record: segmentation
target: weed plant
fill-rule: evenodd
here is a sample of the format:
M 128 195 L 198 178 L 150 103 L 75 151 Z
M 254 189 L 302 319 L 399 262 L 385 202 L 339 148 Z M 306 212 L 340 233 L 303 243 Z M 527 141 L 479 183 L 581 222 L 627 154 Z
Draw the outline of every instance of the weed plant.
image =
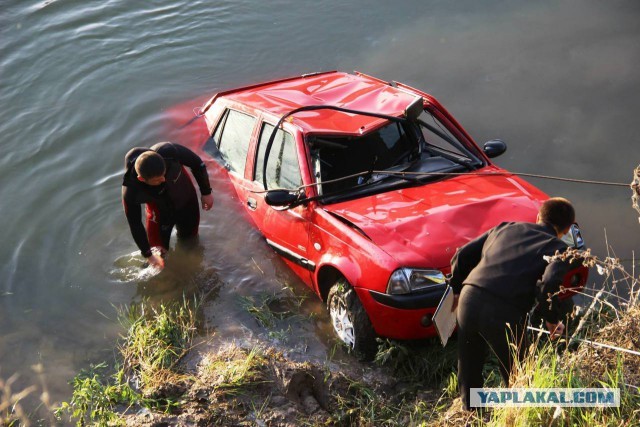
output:
M 124 421 L 119 414 L 127 413 L 128 409 L 137 406 L 159 410 L 169 411 L 177 405 L 176 397 L 164 395 L 158 392 L 158 388 L 169 380 L 174 383 L 180 380 L 180 373 L 174 370 L 176 364 L 189 348 L 192 339 L 196 331 L 196 311 L 191 302 L 184 300 L 180 303 L 164 304 L 157 308 L 149 306 L 144 302 L 120 311 L 119 319 L 128 331 L 118 348 L 122 359 L 114 373 L 108 375 L 108 366 L 105 362 L 81 371 L 72 381 L 73 393 L 70 402 L 63 402 L 56 411 L 56 416 L 60 419 L 68 414 L 70 420 L 76 419 L 77 425 L 124 425 Z

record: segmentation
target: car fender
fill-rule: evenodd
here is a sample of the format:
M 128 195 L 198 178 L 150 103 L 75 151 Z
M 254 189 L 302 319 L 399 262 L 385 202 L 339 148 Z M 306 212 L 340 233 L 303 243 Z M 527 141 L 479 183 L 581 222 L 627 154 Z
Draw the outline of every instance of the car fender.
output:
M 338 276 L 343 276 L 356 291 L 360 288 L 374 289 L 380 292 L 384 292 L 387 284 L 390 273 L 389 269 L 379 266 L 374 267 L 368 263 L 364 263 L 351 254 L 346 255 L 343 253 L 331 249 L 322 255 L 316 265 L 316 269 L 314 273 L 314 282 L 316 286 L 316 291 L 323 301 L 325 301 L 330 288 L 337 279 Z M 363 270 L 361 265 L 369 265 L 370 268 Z
M 338 275 L 343 276 L 352 286 L 356 286 L 360 281 L 362 273 L 360 267 L 355 260 L 329 252 L 322 255 L 314 273 L 314 281 L 316 285 L 318 295 L 325 301 L 330 288 L 337 278 Z

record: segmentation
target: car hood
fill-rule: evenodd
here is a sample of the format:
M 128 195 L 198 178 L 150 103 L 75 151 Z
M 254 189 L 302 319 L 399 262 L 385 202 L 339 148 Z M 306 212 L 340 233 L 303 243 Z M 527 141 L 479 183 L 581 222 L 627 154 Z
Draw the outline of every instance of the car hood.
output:
M 403 266 L 412 267 L 429 267 L 447 270 L 451 259 L 457 248 L 503 221 L 535 221 L 539 205 L 547 196 L 539 190 L 515 176 L 478 176 L 466 175 L 434 183 L 429 183 L 421 186 L 392 191 L 348 201 L 324 206 L 326 210 L 345 219 L 360 229 L 374 242 Z

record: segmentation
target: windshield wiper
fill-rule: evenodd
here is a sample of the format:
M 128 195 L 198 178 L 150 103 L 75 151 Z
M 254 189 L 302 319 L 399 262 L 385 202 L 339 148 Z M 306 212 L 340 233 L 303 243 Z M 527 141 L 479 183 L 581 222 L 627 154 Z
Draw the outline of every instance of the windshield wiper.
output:
M 399 178 L 403 180 L 418 183 L 420 182 L 420 178 L 418 177 L 408 175 L 400 171 L 385 171 L 376 173 L 376 177 L 380 177 L 380 179 L 373 180 L 373 176 L 370 177 L 368 182 L 364 184 L 375 184 L 384 181 L 385 178 L 391 178 L 389 177 Z

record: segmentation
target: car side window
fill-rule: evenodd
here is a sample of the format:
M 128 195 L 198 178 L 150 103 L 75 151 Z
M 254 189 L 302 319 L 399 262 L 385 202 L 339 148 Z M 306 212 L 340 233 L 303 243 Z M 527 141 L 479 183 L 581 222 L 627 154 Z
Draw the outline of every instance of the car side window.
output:
M 269 154 L 266 177 L 269 188 L 282 188 L 291 189 L 298 188 L 302 183 L 294 137 L 289 133 L 278 129 Z M 265 123 L 262 128 L 260 138 L 255 168 L 255 181 L 263 183 L 263 169 L 264 157 L 267 145 L 274 128 L 272 125 Z
M 224 128 L 228 114 L 228 109 L 223 115 L 216 128 L 214 133 L 205 143 L 203 150 L 222 163 L 221 155 L 218 147 L 221 133 Z
M 243 175 L 251 136 L 256 120 L 256 118 L 244 113 L 233 110 L 227 110 L 223 118 L 214 132 L 212 145 L 216 143 L 219 154 L 231 170 Z M 205 145 L 205 151 L 210 151 Z M 215 157 L 215 153 L 210 153 Z

